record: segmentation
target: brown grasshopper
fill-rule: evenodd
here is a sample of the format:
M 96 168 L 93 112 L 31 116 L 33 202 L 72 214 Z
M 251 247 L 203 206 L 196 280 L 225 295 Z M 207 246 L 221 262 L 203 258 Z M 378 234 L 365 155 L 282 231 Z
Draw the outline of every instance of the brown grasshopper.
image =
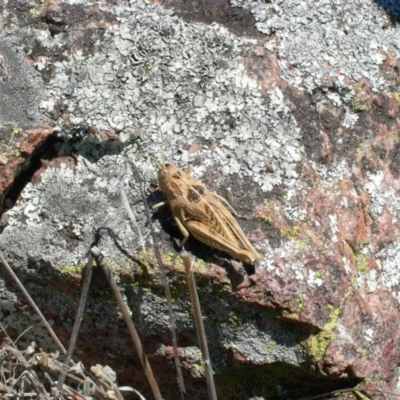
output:
M 184 237 L 181 243 L 182 247 L 186 242 L 190 234 L 200 241 L 210 246 L 221 250 L 246 263 L 253 263 L 263 258 L 251 244 L 232 215 L 223 204 L 225 204 L 233 210 L 227 201 L 222 197 L 210 191 L 201 183 L 191 177 L 191 167 L 186 173 L 173 164 L 163 163 L 158 167 L 158 180 L 160 190 L 166 194 L 167 200 L 154 205 L 152 209 L 156 209 L 163 205 L 169 204 L 171 208 L 175 221 Z

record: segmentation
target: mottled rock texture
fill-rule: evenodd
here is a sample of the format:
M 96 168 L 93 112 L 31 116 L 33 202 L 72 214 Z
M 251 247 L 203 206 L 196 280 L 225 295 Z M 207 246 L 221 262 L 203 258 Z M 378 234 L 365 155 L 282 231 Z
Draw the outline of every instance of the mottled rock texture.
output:
M 239 221 L 244 231 L 264 258 L 254 266 L 246 266 L 190 238 L 186 248 L 193 256 L 219 399 L 295 399 L 355 386 L 377 400 L 391 397 L 376 390 L 396 391 L 400 385 L 397 368 L 400 361 L 400 77 L 400 46 L 399 7 L 392 1 L 326 0 L 230 0 L 207 1 L 83 0 L 9 0 L 0 4 L 0 150 L 1 250 L 67 346 L 79 297 L 82 269 L 95 236 L 109 266 L 116 273 L 165 399 L 178 399 L 165 300 L 140 193 L 140 183 L 127 162 L 134 162 L 149 189 L 156 183 L 156 160 L 166 159 L 184 169 L 192 165 L 195 177 L 226 198 L 246 220 Z M 121 384 L 134 386 L 151 398 L 150 391 L 112 296 L 101 272 L 96 270 L 75 356 L 89 366 L 98 363 L 115 368 Z M 181 357 L 189 399 L 205 399 L 207 394 L 182 264 L 178 255 L 180 234 L 167 207 L 154 214 L 154 223 L 171 284 Z M 14 337 L 33 324 L 34 328 L 20 340 L 34 340 L 49 351 L 55 348 L 10 280 L 0 269 L 0 319 Z M 133 226 L 122 207 L 117 185 L 123 179 L 138 226 Z M 148 190 L 147 207 L 163 199 L 160 193 Z M 334 398 L 353 399 L 349 391 Z

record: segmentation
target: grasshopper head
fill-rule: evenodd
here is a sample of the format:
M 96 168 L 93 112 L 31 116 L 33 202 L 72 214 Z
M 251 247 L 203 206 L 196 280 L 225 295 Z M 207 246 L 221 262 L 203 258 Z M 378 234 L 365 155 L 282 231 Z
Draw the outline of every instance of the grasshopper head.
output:
M 181 173 L 180 169 L 176 166 L 172 164 L 167 163 L 159 164 L 158 173 L 158 181 L 160 190 L 168 195 L 175 195 L 174 198 L 182 194 L 182 190 L 180 190 L 180 184 L 179 180 Z

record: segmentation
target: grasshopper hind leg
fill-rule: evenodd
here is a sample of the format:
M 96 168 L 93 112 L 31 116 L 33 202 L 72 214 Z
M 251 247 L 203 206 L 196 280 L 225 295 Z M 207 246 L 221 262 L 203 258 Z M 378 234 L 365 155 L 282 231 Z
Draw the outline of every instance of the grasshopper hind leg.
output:
M 246 220 L 248 218 L 238 214 L 236 211 L 227 200 L 223 197 L 215 193 L 213 193 L 213 196 L 222 203 L 223 203 L 232 211 L 233 215 L 234 215 L 238 218 Z
M 251 264 L 260 259 L 259 254 L 252 253 L 251 251 L 245 250 L 232 245 L 233 244 L 217 233 L 213 232 L 208 232 L 206 236 L 204 233 L 204 226 L 201 222 L 193 221 L 187 221 L 187 226 L 190 233 L 198 240 L 210 246 L 218 249 L 228 253 L 231 257 L 236 258 L 244 262 L 244 263 Z

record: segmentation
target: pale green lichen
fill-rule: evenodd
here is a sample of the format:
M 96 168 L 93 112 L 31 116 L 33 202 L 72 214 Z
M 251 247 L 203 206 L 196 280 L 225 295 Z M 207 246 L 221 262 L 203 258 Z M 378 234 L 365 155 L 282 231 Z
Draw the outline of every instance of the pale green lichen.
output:
M 167 265 L 173 265 L 175 270 L 178 272 L 184 272 L 184 267 L 182 259 L 180 256 L 174 253 L 170 252 L 166 253 L 165 252 L 162 256 L 163 263 Z
M 350 296 L 351 292 L 350 290 L 344 295 L 339 307 L 336 308 L 329 304 L 328 303 L 329 315 L 329 320 L 324 326 L 322 330 L 318 333 L 308 338 L 306 346 L 308 349 L 308 354 L 313 361 L 318 361 L 322 359 L 328 346 L 335 337 L 334 330 L 343 305 L 346 299 Z
M 321 278 L 323 276 L 324 272 L 325 271 L 321 268 L 315 272 L 315 278 Z
M 268 351 L 271 353 L 273 353 L 276 348 L 277 344 L 275 341 L 271 340 L 268 345 Z
M 335 308 L 331 305 L 327 305 L 330 311 L 329 322 L 324 326 L 322 331 L 315 335 L 311 336 L 310 345 L 308 353 L 314 361 L 321 360 L 327 348 L 331 341 L 335 336 L 333 332 L 340 312 L 340 308 Z
M 204 375 L 204 367 L 201 361 L 196 361 L 193 365 L 194 370 L 200 375 Z
M 367 264 L 368 258 L 365 254 L 359 253 L 356 256 L 356 267 L 357 271 L 361 274 L 363 274 L 367 272 Z
M 297 306 L 299 311 L 301 311 L 304 305 L 304 300 L 303 295 L 302 293 L 298 293 L 296 296 Z
M 71 274 L 78 274 L 80 275 L 83 269 L 86 265 L 86 263 L 80 263 L 73 265 L 71 265 L 65 264 L 61 262 L 57 264 L 58 269 L 66 273 Z
M 298 293 L 295 298 L 294 301 L 294 305 L 295 311 L 284 310 L 283 314 L 284 316 L 292 320 L 299 320 L 300 316 L 300 313 L 304 305 L 303 293 Z
M 280 231 L 281 235 L 288 240 L 293 242 L 301 249 L 305 249 L 309 247 L 308 239 L 306 238 L 304 239 L 299 237 L 302 232 L 308 233 L 304 230 L 304 226 L 302 222 L 301 222 L 289 228 L 281 228 Z
M 300 225 L 296 225 L 291 228 L 282 228 L 280 231 L 282 236 L 289 240 L 291 240 L 295 238 L 299 233 L 301 231 L 301 227 Z
M 366 349 L 362 349 L 361 352 L 361 357 L 362 359 L 366 359 L 368 355 L 368 350 Z
M 233 312 L 228 313 L 227 315 L 226 322 L 235 323 L 238 321 L 238 317 L 237 313 L 232 311 Z
M 268 216 L 259 216 L 259 219 L 264 222 L 267 223 L 271 223 L 272 221 L 272 217 Z
M 368 105 L 363 102 L 359 95 L 355 95 L 352 100 L 351 105 L 351 107 L 352 111 L 356 112 L 360 112 L 364 111 L 368 109 Z
M 400 92 L 395 92 L 394 91 L 393 96 L 396 102 L 400 105 Z
M 14 138 L 20 134 L 20 128 L 19 130 L 18 126 L 14 126 L 11 131 L 10 134 L 12 139 L 13 138 Z

